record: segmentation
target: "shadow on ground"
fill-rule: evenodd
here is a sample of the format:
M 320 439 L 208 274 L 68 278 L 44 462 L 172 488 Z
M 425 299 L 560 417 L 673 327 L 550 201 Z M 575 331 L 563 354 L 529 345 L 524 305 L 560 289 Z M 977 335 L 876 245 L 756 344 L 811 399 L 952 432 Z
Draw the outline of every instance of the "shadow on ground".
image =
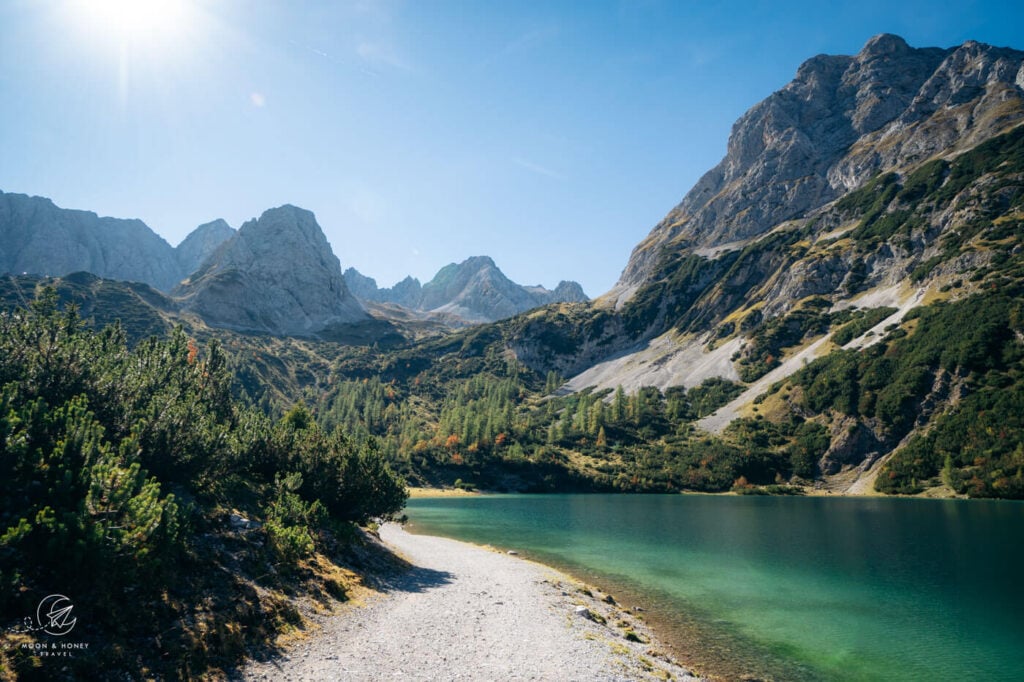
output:
M 455 574 L 414 565 L 396 554 L 380 540 L 376 533 L 358 531 L 347 543 L 340 543 L 330 557 L 336 564 L 354 572 L 358 576 L 357 581 L 364 586 L 384 595 L 397 592 L 421 593 L 452 583 L 456 578 Z M 278 667 L 290 657 L 287 648 L 274 643 L 270 637 L 264 637 L 258 645 L 249 648 L 248 655 L 252 661 L 272 664 Z M 309 584 L 303 589 L 289 590 L 293 598 L 310 598 L 329 608 L 331 603 L 346 601 L 346 590 L 341 590 L 340 594 L 312 588 Z M 228 680 L 245 680 L 244 670 L 245 662 L 239 661 L 223 670 Z M 308 624 L 300 621 L 292 624 L 299 630 L 305 630 Z

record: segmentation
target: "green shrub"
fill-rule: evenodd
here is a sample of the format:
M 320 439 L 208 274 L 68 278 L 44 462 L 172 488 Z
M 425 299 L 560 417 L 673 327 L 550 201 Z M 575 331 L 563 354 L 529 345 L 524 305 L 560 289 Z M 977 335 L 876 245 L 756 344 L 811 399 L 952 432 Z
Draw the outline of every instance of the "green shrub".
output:
M 326 511 L 323 505 L 317 500 L 306 502 L 296 493 L 302 487 L 302 476 L 297 471 L 275 479 L 276 496 L 266 512 L 266 531 L 270 541 L 271 548 L 280 559 L 287 563 L 294 563 L 312 553 L 315 549 L 314 532 L 325 520 Z

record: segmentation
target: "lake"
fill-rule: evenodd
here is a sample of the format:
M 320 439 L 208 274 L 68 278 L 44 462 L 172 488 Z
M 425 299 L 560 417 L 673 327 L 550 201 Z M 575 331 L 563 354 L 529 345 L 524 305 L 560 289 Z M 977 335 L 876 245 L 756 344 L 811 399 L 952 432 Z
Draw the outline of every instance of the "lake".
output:
M 731 678 L 748 675 L 781 680 L 973 679 L 1024 680 L 1024 505 L 1015 502 L 862 498 L 671 495 L 490 495 L 409 500 L 410 530 L 516 549 L 615 594 L 626 606 L 641 605 L 680 659 L 697 669 Z

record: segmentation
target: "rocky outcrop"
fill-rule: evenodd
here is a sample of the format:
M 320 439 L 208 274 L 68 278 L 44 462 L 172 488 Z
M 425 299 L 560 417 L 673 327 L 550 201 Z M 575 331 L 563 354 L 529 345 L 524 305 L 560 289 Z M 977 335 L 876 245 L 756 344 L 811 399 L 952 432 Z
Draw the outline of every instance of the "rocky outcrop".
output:
M 546 304 L 558 302 L 583 302 L 589 300 L 578 283 L 563 280 L 553 291 L 540 286 L 521 286 L 509 280 L 488 256 L 476 256 L 457 264 L 453 263 L 442 268 L 429 283 L 421 286 L 420 281 L 409 276 L 391 288 L 378 288 L 374 279 L 363 275 L 353 268 L 346 270 L 345 279 L 353 293 L 362 300 L 380 303 L 392 303 L 420 312 L 448 315 L 467 322 L 488 322 L 503 319 Z
M 219 219 L 199 226 L 191 233 L 174 249 L 182 279 L 194 272 L 225 242 L 235 235 L 235 231 L 224 220 Z
M 145 283 L 165 291 L 171 289 L 182 277 L 173 248 L 140 220 L 127 220 L 96 216 L 93 212 L 60 208 L 47 198 L 0 192 L 0 272 L 57 276 L 84 271 L 104 278 Z
M 313 336 L 331 326 L 365 322 L 369 316 L 346 286 L 340 266 L 312 212 L 289 205 L 265 211 L 260 218 L 248 221 L 204 263 L 202 267 L 174 291 L 181 298 L 183 307 L 201 316 L 210 326 L 283 335 Z
M 565 302 L 571 303 L 586 302 L 589 300 L 582 288 L 577 282 L 563 280 L 556 286 L 554 290 L 548 290 L 540 285 L 523 287 L 539 301 L 541 305 L 545 304 Z
M 704 249 L 746 241 L 821 207 L 862 184 L 876 173 L 915 164 L 936 155 L 953 155 L 1024 121 L 1024 52 L 969 42 L 951 49 L 911 48 L 900 37 L 884 34 L 872 38 L 856 56 L 817 56 L 802 64 L 793 81 L 749 110 L 733 126 L 725 159 L 705 175 L 635 249 L 613 293 L 624 299 L 654 275 L 663 252 L 689 247 Z
M 375 279 L 364 275 L 354 268 L 350 267 L 344 271 L 343 277 L 350 292 L 358 299 L 363 301 L 384 302 L 388 302 L 386 297 L 382 294 L 387 290 L 380 290 Z
M 891 445 L 885 443 L 866 425 L 850 417 L 836 418 L 829 430 L 830 445 L 818 462 L 818 467 L 821 473 L 827 476 L 837 474 L 846 469 L 857 467 L 869 468 L 881 453 L 891 450 Z

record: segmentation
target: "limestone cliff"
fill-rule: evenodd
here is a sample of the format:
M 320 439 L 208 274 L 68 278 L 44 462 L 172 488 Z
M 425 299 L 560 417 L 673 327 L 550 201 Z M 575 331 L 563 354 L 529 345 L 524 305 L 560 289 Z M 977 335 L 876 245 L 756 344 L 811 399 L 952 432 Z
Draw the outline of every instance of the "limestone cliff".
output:
M 235 232 L 224 220 L 218 219 L 199 226 L 184 239 L 175 249 L 175 253 L 182 279 L 196 271 L 208 257 L 212 255 L 222 244 L 234 236 Z
M 1024 52 L 971 42 L 950 49 L 912 48 L 897 36 L 884 34 L 872 38 L 856 56 L 817 56 L 802 64 L 793 81 L 752 108 L 734 124 L 725 158 L 705 175 L 635 249 L 613 293 L 620 305 L 652 276 L 665 250 L 734 248 L 789 221 L 800 218 L 860 186 L 880 172 L 908 167 L 937 155 L 950 157 L 1024 121 Z
M 167 293 L 190 274 L 225 241 L 235 233 L 223 219 L 200 225 L 174 249 L 142 221 L 97 216 L 94 212 L 60 208 L 47 198 L 0 192 L 0 273 L 49 275 L 57 277 L 77 272 L 87 272 L 105 279 L 144 283 Z
M 176 289 L 175 294 L 181 298 L 183 307 L 199 315 L 211 326 L 284 335 L 313 336 L 330 326 L 366 322 L 368 315 L 346 286 L 340 266 L 312 212 L 289 205 L 265 211 L 260 218 L 248 221 L 204 263 L 202 267 Z

